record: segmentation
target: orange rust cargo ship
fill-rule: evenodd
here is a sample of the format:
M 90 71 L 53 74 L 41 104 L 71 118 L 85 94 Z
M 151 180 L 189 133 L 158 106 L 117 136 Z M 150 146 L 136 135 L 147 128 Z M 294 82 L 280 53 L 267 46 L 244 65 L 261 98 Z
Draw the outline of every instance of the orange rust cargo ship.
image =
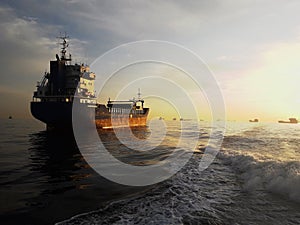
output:
M 56 54 L 56 60 L 50 62 L 50 72 L 45 73 L 41 81 L 37 83 L 37 88 L 33 95 L 33 98 L 30 104 L 31 112 L 34 117 L 47 125 L 47 129 L 63 128 L 68 127 L 72 127 L 72 107 L 75 102 L 80 111 L 84 112 L 84 116 L 94 120 L 97 128 L 106 128 L 130 126 L 146 126 L 147 118 L 150 109 L 144 107 L 144 100 L 140 98 L 140 92 L 137 99 L 133 99 L 126 101 L 112 101 L 109 99 L 106 105 L 98 103 L 95 94 L 94 87 L 94 83 L 96 76 L 87 65 L 72 64 L 71 55 L 67 56 L 66 51 L 68 45 L 67 40 L 68 36 L 62 36 L 60 57 Z
M 99 103 L 96 109 L 95 123 L 97 128 L 104 128 L 120 127 L 129 126 L 133 127 L 138 126 L 146 126 L 147 119 L 149 108 L 144 108 L 144 100 L 140 99 L 136 100 L 133 100 L 126 101 L 113 101 L 109 100 L 106 106 Z

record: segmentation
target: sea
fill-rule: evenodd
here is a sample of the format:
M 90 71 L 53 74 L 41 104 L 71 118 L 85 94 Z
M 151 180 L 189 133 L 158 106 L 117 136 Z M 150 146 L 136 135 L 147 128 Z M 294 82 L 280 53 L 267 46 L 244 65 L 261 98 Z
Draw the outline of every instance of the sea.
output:
M 192 138 L 191 143 L 196 141 L 191 157 L 181 169 L 169 178 L 158 183 L 144 186 L 134 186 L 117 183 L 100 174 L 89 165 L 79 150 L 76 140 L 70 131 L 47 132 L 44 125 L 33 119 L 0 119 L 0 223 L 8 225 L 13 224 L 43 225 L 54 224 L 60 225 L 107 224 L 202 224 L 219 225 L 224 224 L 237 225 L 300 224 L 300 124 L 226 122 L 225 133 L 221 148 L 212 163 L 205 169 L 199 169 L 199 164 L 205 152 L 213 126 L 209 122 L 177 121 L 166 121 L 165 143 L 152 150 L 141 152 L 136 151 L 130 152 L 126 146 L 120 143 L 112 130 L 100 131 L 99 138 L 110 147 L 113 156 L 121 160 L 141 166 L 158 163 L 164 163 L 174 151 L 179 151 L 182 156 L 191 153 L 174 148 L 182 131 L 181 126 L 184 122 Z M 148 137 L 152 131 L 147 128 L 134 130 L 136 137 Z M 195 141 L 195 133 L 198 137 Z M 137 141 L 133 138 L 131 142 Z

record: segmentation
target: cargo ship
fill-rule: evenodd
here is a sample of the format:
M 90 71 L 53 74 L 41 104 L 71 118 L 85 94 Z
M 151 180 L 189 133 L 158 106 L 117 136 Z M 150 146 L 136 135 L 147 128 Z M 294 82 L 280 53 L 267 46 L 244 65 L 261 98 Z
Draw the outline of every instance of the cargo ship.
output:
M 33 117 L 45 123 L 48 130 L 60 128 L 72 128 L 72 108 L 75 102 L 76 106 L 82 114 L 81 116 L 95 124 L 96 127 L 101 129 L 117 127 L 134 126 L 146 126 L 147 118 L 149 112 L 149 108 L 144 107 L 144 100 L 142 99 L 139 91 L 137 99 L 123 100 L 108 100 L 107 104 L 98 104 L 94 88 L 94 82 L 96 78 L 96 74 L 90 71 L 89 65 L 81 64 L 72 64 L 71 54 L 67 55 L 67 49 L 69 45 L 67 41 L 69 37 L 65 35 L 59 37 L 61 47 L 60 56 L 56 53 L 56 60 L 50 61 L 50 72 L 46 72 L 40 82 L 37 82 L 36 90 L 34 91 L 32 100 L 30 104 L 31 113 Z

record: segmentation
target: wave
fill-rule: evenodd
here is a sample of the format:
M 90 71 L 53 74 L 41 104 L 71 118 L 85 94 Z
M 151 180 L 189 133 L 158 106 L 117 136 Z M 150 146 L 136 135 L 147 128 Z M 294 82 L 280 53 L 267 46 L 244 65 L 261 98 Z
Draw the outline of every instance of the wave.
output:
M 90 224 L 181 224 L 210 224 L 214 225 L 229 224 L 225 222 L 226 213 L 225 206 L 232 204 L 231 198 L 232 194 L 230 191 L 230 186 L 231 182 L 227 175 L 223 176 L 224 170 L 211 168 L 204 171 L 198 171 L 199 153 L 192 157 L 191 162 L 184 167 L 181 172 L 177 173 L 173 178 L 156 185 L 152 189 L 141 195 L 132 198 L 128 198 L 110 203 L 109 205 L 102 209 L 88 213 L 79 215 L 72 218 L 56 224 L 56 225 L 79 224 L 77 225 Z M 218 174 L 218 179 L 211 174 Z M 225 185 L 227 188 L 222 187 Z
M 199 171 L 198 168 L 200 158 L 203 153 L 200 148 L 200 151 L 192 157 L 191 161 L 179 172 L 170 179 L 154 186 L 149 190 L 137 196 L 113 202 L 99 210 L 79 215 L 56 224 L 61 225 L 76 224 L 80 225 L 91 224 L 186 224 L 212 224 L 216 225 L 227 224 L 273 224 L 277 221 L 281 221 L 283 225 L 287 220 L 280 220 L 288 214 L 292 224 L 297 224 L 297 222 L 293 222 L 299 215 L 289 208 L 281 205 L 281 203 L 285 204 L 285 201 L 278 203 L 269 200 L 268 198 L 260 199 L 261 195 L 249 195 L 246 193 L 258 190 L 268 190 L 272 192 L 287 196 L 295 201 L 299 201 L 299 163 L 295 162 L 283 163 L 274 162 L 270 161 L 266 162 L 259 162 L 253 157 L 241 154 L 231 155 L 227 152 L 223 150 L 210 167 L 203 171 Z M 243 189 L 241 190 L 240 184 L 236 179 L 236 171 L 243 180 Z M 266 223 L 265 211 L 270 212 L 271 217 L 269 223 Z M 279 206 L 282 210 L 277 212 Z
M 262 135 L 269 132 L 261 127 L 226 137 L 222 148 L 214 162 L 203 172 L 198 169 L 199 163 L 207 145 L 208 133 L 203 133 L 199 140 L 198 149 L 186 166 L 170 179 L 156 185 L 146 192 L 134 197 L 112 202 L 105 207 L 95 211 L 79 215 L 56 225 L 76 224 L 80 225 L 87 224 L 216 224 L 277 224 L 298 224 L 299 213 L 297 208 L 300 201 L 300 164 L 297 153 L 290 152 L 291 157 L 287 158 L 276 157 L 274 156 L 289 149 L 296 150 L 298 141 L 291 145 L 289 140 L 284 141 L 274 136 L 266 137 Z M 266 194 L 270 192 L 286 197 L 279 201 L 272 195 Z M 287 204 L 288 199 L 296 202 L 296 206 Z M 262 191 L 263 195 L 255 193 L 255 191 Z
M 242 187 L 244 191 L 266 190 L 271 192 L 277 194 L 287 197 L 291 200 L 296 202 L 300 202 L 300 161 L 295 161 L 283 162 L 272 160 L 274 161 L 259 161 L 256 157 L 246 154 L 242 152 L 232 154 L 232 152 L 229 153 L 225 150 L 220 152 L 218 157 L 224 160 L 228 164 L 229 164 L 239 173 L 240 177 L 243 181 Z

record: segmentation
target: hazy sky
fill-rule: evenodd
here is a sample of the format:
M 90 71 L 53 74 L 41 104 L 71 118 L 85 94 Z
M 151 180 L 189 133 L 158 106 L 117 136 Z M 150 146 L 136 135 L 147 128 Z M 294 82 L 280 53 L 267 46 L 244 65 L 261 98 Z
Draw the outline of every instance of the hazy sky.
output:
M 49 60 L 54 58 L 58 49 L 56 36 L 61 32 L 67 32 L 72 38 L 71 52 L 77 62 L 91 63 L 98 57 L 107 51 L 121 44 L 134 41 L 149 39 L 169 41 L 182 45 L 199 55 L 207 64 L 214 74 L 220 86 L 225 100 L 227 116 L 229 120 L 246 120 L 257 117 L 263 120 L 274 121 L 291 117 L 300 117 L 300 96 L 299 92 L 300 76 L 300 0 L 264 0 L 260 1 L 248 0 L 240 1 L 236 0 L 186 1 L 106 1 L 52 0 L 46 1 L 30 0 L 18 1 L 2 0 L 0 4 L 0 44 L 1 48 L 0 55 L 1 68 L 0 101 L 1 107 L 0 116 L 7 118 L 9 114 L 18 117 L 30 117 L 29 104 L 36 83 L 41 77 L 45 70 L 49 70 Z

